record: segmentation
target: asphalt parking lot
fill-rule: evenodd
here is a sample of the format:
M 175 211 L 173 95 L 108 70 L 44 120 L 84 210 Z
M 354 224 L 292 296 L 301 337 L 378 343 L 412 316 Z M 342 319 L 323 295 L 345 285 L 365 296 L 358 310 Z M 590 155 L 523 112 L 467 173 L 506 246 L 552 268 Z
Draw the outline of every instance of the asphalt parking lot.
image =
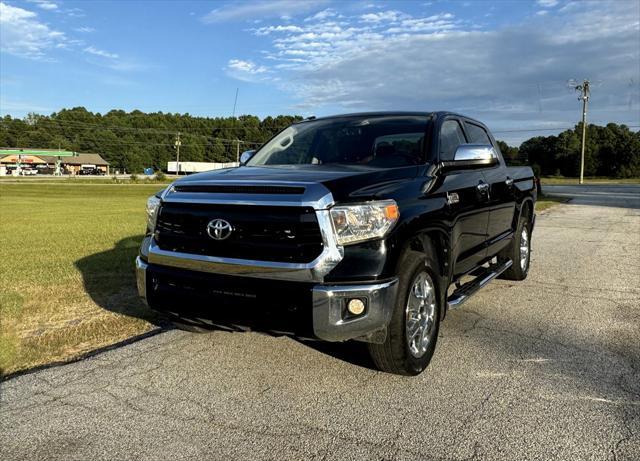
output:
M 538 216 L 531 273 L 525 282 L 496 281 L 447 318 L 442 327 L 435 357 L 427 371 L 414 379 L 372 371 L 361 344 L 333 345 L 306 344 L 290 338 L 251 333 L 214 332 L 203 336 L 174 330 L 74 363 L 20 376 L 0 384 L 0 458 L 5 459 L 443 459 L 640 459 L 640 186 L 545 186 L 546 192 L 575 198 Z

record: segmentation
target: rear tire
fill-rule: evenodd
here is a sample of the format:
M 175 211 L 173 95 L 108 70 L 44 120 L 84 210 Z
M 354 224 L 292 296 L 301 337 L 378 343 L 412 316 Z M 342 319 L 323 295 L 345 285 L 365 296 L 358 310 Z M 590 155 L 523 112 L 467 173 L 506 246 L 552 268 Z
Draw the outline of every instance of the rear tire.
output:
M 368 344 L 370 355 L 377 368 L 385 372 L 403 375 L 418 375 L 428 366 L 435 350 L 439 328 L 442 297 L 437 272 L 438 265 L 434 259 L 434 249 L 432 245 L 428 245 L 425 253 L 410 250 L 406 250 L 399 262 L 399 284 L 391 321 L 388 327 L 386 339 L 383 344 Z
M 501 278 L 508 280 L 520 281 L 526 279 L 529 270 L 531 249 L 531 228 L 529 220 L 525 215 L 519 219 L 517 228 L 512 243 L 500 253 L 500 259 L 511 259 L 513 262 L 512 266 L 502 274 Z

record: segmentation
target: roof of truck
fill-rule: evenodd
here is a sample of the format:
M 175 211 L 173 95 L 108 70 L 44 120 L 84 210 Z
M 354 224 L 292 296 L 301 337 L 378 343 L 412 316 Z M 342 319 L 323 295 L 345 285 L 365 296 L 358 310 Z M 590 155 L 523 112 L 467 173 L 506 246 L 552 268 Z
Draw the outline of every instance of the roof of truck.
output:
M 364 112 L 358 113 L 338 114 L 329 116 L 315 117 L 310 117 L 295 123 L 303 123 L 318 120 L 325 120 L 345 118 L 387 117 L 392 116 L 420 116 L 429 117 L 433 119 L 437 119 L 446 116 L 455 116 L 470 120 L 488 129 L 486 125 L 478 120 L 468 116 L 450 111 L 435 111 L 431 112 L 411 111 L 378 111 L 376 112 Z
M 378 117 L 391 116 L 414 116 L 437 117 L 448 115 L 454 115 L 467 118 L 469 117 L 449 111 L 435 111 L 431 112 L 425 111 L 374 111 L 372 112 L 365 112 L 355 113 L 339 114 L 317 117 L 309 117 L 297 123 L 301 123 L 316 120 L 322 120 L 342 118 Z

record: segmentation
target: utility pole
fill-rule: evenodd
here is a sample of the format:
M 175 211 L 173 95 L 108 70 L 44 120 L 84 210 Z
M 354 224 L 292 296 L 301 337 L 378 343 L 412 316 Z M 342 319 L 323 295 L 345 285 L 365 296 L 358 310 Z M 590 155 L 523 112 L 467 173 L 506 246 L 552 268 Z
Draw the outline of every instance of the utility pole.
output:
M 177 154 L 176 159 L 176 163 L 177 175 L 180 175 L 180 149 L 181 143 L 180 136 L 180 132 L 178 132 L 176 138 L 174 147 L 175 147 Z
M 236 90 L 233 109 L 232 116 L 232 117 L 234 124 L 234 129 L 236 126 L 235 120 L 236 122 L 235 115 L 236 109 L 239 90 L 239 88 L 236 89 Z M 237 131 L 236 133 L 236 162 L 239 163 L 240 155 L 240 142 L 241 142 L 237 136 Z
M 574 89 L 580 93 L 579 101 L 581 99 L 583 104 L 582 113 L 582 135 L 581 156 L 580 175 L 579 184 L 583 184 L 584 180 L 584 164 L 585 152 L 586 130 L 586 126 L 587 112 L 588 102 L 590 94 L 590 81 L 585 79 L 582 84 L 575 85 Z

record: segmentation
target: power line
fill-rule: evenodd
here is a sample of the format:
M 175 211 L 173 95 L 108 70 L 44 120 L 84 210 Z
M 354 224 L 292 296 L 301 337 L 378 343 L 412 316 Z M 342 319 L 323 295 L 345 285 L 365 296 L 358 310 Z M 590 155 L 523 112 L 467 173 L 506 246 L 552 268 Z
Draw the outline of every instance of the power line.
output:
M 523 132 L 554 131 L 571 130 L 575 129 L 575 125 L 574 127 L 564 127 L 544 128 L 524 129 L 502 130 L 491 130 L 492 133 L 514 133 Z M 631 125 L 622 123 L 619 125 L 624 125 L 629 128 L 640 128 L 640 125 Z
M 571 130 L 574 128 L 572 127 L 556 127 L 552 128 L 545 128 L 523 129 L 500 130 L 491 130 L 492 133 L 508 133 L 529 132 L 539 132 L 548 131 L 567 130 Z

